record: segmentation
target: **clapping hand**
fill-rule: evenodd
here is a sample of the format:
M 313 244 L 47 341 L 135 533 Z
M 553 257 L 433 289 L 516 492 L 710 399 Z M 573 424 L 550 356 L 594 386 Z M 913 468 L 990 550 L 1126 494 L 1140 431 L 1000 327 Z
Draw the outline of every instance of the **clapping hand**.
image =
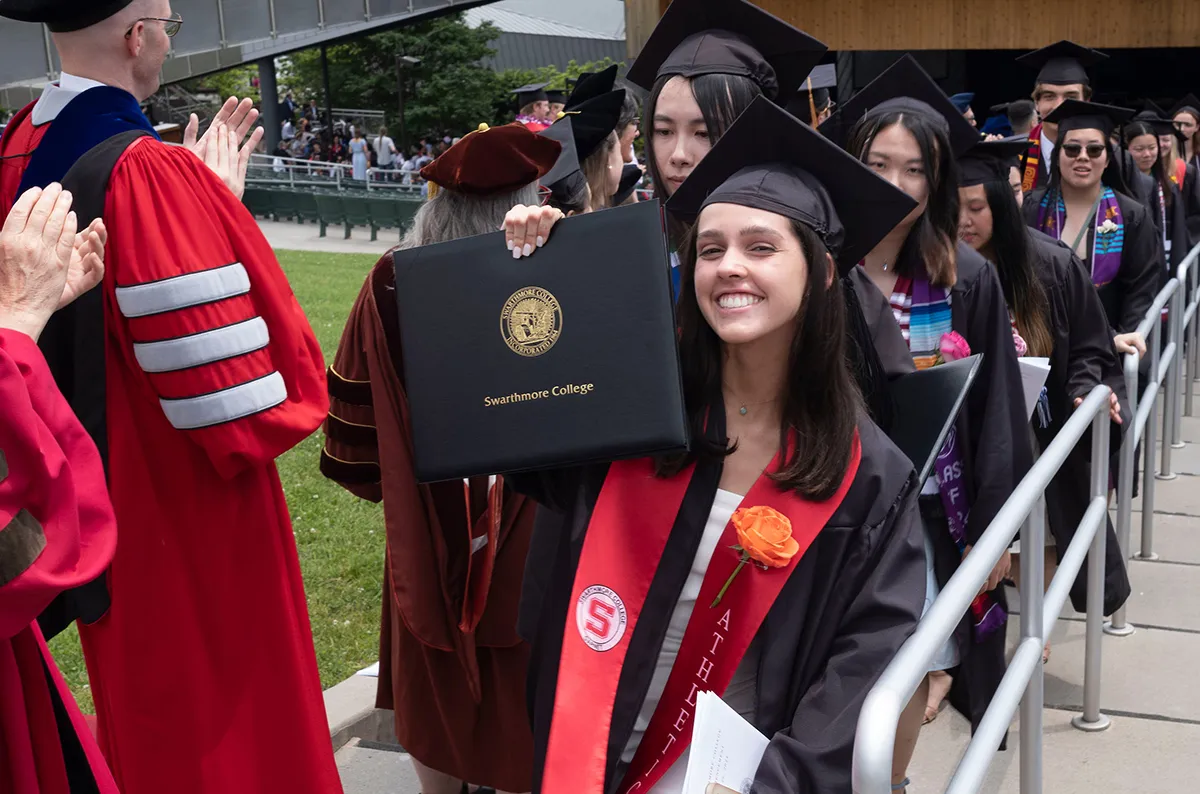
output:
M 0 326 L 24 333 L 36 340 L 50 317 L 61 304 L 76 247 L 77 218 L 71 210 L 72 196 L 56 183 L 44 189 L 34 188 L 22 194 L 9 213 L 0 232 Z M 92 255 L 89 229 L 84 250 L 81 254 L 80 272 L 94 270 L 96 262 Z
M 66 281 L 57 309 L 62 309 L 99 284 L 103 279 L 105 270 L 104 263 L 105 246 L 107 241 L 107 231 L 102 219 L 96 219 L 84 230 L 76 235 Z
M 240 100 L 231 96 L 224 104 L 203 136 L 197 138 L 199 123 L 198 117 L 192 113 L 184 133 L 184 146 L 189 149 L 208 165 L 239 199 L 244 195 L 246 173 L 251 155 L 258 146 L 265 133 L 262 127 L 251 129 L 259 116 L 259 111 L 253 108 L 253 102 L 248 98 Z M 242 143 L 248 132 L 250 137 Z

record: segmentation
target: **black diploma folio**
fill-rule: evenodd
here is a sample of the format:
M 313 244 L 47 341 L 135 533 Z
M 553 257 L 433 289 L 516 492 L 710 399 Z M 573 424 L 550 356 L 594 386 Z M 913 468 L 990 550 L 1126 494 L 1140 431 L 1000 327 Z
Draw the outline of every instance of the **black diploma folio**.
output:
M 686 448 L 687 438 L 667 250 L 660 205 L 655 200 L 566 219 L 558 223 L 546 245 L 531 256 L 514 261 L 499 232 L 394 253 L 404 375 L 408 395 L 417 480 L 427 482 L 657 454 Z
M 906 454 L 913 463 L 922 484 L 932 472 L 937 459 L 956 421 L 982 361 L 982 355 L 974 355 L 967 358 L 901 376 L 889 384 L 896 417 L 909 417 L 907 421 L 894 421 L 890 437 L 899 449 Z

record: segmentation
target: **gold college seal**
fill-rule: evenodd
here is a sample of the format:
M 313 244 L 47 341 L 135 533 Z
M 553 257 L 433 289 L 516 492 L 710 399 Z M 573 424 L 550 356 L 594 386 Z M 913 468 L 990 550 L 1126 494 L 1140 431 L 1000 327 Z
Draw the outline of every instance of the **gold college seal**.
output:
M 519 355 L 530 357 L 540 356 L 554 346 L 562 331 L 563 317 L 559 303 L 551 293 L 541 287 L 526 287 L 513 294 L 505 303 L 500 320 L 501 332 L 507 346 Z

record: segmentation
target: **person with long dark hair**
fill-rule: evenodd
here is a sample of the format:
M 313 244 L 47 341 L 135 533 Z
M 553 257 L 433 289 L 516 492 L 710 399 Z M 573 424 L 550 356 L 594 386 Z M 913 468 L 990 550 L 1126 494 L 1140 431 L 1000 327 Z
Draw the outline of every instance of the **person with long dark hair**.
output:
M 1154 113 L 1139 113 L 1132 122 L 1121 127 L 1124 147 L 1132 157 L 1139 171 L 1153 178 L 1156 186 L 1150 210 L 1160 233 L 1165 257 L 1165 271 L 1162 284 L 1168 281 L 1191 249 L 1191 244 L 1187 226 L 1187 207 L 1180 187 L 1172 180 L 1174 160 L 1170 156 L 1171 148 L 1167 148 L 1167 157 L 1163 156 L 1162 135 L 1173 136 L 1175 131 L 1172 121 L 1158 118 Z
M 1022 210 L 1027 224 L 1053 238 L 1067 243 L 1087 269 L 1104 307 L 1117 352 L 1123 354 L 1136 351 L 1145 356 L 1145 341 L 1135 332 L 1165 280 L 1166 269 L 1159 235 L 1146 207 L 1125 193 L 1125 184 L 1108 143 L 1116 125 L 1127 122 L 1132 113 L 1119 107 L 1067 100 L 1046 119 L 1058 125 L 1059 135 L 1051 161 L 1051 172 L 1047 188 L 1027 196 Z
M 530 697 L 539 773 L 533 791 L 681 791 L 697 691 L 712 690 L 772 740 L 754 778 L 756 789 L 780 792 L 848 791 L 855 725 L 865 696 L 917 622 L 926 590 L 913 466 L 868 417 L 847 362 L 843 281 L 838 277 L 912 208 L 913 201 L 764 98 L 758 98 L 668 202 L 668 209 L 689 225 L 681 252 L 684 288 L 678 305 L 679 347 L 692 448 L 682 456 L 621 462 L 507 477 L 510 484 L 566 516 L 562 526 L 536 530 L 526 571 L 523 623 L 533 631 Z M 781 574 L 767 578 L 763 566 L 748 566 L 738 574 L 738 542 L 748 555 Z
M 957 155 L 979 141 L 978 133 L 910 56 L 904 57 L 843 106 L 823 127 L 854 156 L 918 201 L 918 206 L 862 259 L 861 267 L 870 282 L 888 299 L 907 346 L 908 365 L 923 369 L 943 363 L 945 349 L 984 354 L 981 369 L 950 439 L 940 457 L 936 476 L 926 481 L 920 501 L 927 541 L 928 605 L 957 569 L 1030 466 L 1032 456 L 1019 369 L 1003 291 L 994 271 L 980 255 L 958 241 Z M 907 772 L 923 718 L 932 720 L 947 689 L 952 703 L 977 727 L 1004 673 L 1005 599 L 1000 583 L 1010 573 L 1007 553 L 996 565 L 984 589 L 955 634 L 930 667 L 941 674 L 920 686 L 902 717 L 894 759 L 893 787 L 900 792 L 908 785 Z
M 1185 141 L 1184 149 L 1180 154 L 1189 166 L 1200 168 L 1200 115 L 1200 100 L 1192 94 L 1187 94 L 1176 106 L 1171 112 L 1172 119 Z
M 1068 246 L 1026 226 L 1008 181 L 1011 163 L 1026 147 L 1024 139 L 982 142 L 959 158 L 960 237 L 992 263 L 999 278 L 1015 332 L 1021 336 L 1029 356 L 1050 358 L 1050 370 L 1043 396 L 1031 420 L 1036 449 L 1043 450 L 1052 442 L 1076 408 L 1097 384 L 1111 385 L 1111 450 L 1120 450 L 1124 386 L 1121 368 L 1114 351 L 1104 310 L 1083 266 Z M 1057 564 L 1072 540 L 1090 501 L 1090 445 L 1086 441 L 1076 446 L 1047 489 L 1046 502 L 1049 530 L 1045 558 L 1047 587 Z M 1119 544 L 1110 520 L 1106 550 L 1104 615 L 1115 612 L 1130 595 L 1130 583 Z M 1086 611 L 1086 566 L 1081 569 L 1071 589 L 1071 602 L 1078 612 Z M 1019 568 L 1014 560 L 1014 580 Z

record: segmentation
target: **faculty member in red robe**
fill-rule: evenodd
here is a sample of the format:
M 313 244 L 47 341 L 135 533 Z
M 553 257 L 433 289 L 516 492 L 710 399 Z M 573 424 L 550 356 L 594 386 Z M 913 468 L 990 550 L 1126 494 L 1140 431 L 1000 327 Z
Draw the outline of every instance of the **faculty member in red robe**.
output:
M 110 493 L 123 536 L 107 578 L 112 606 L 80 628 L 97 710 L 101 744 L 123 794 L 260 794 L 325 794 L 342 791 L 332 753 L 295 543 L 274 459 L 316 430 L 327 411 L 322 358 L 317 342 L 267 242 L 238 199 L 191 150 L 160 144 L 137 105 L 157 90 L 160 70 L 179 24 L 166 0 L 101 0 L 84 4 L 45 0 L 22 0 L 0 6 L 1 14 L 50 25 L 64 77 L 6 131 L 3 147 L 10 168 L 25 164 L 22 180 L 36 182 L 67 167 L 83 188 L 102 191 L 99 206 L 108 228 L 107 276 L 94 312 L 83 302 L 53 338 L 42 340 L 56 377 L 107 458 Z M 33 151 L 21 146 L 44 124 L 47 128 Z
M 70 211 L 71 195 L 56 187 L 26 192 L 9 216 L 0 235 L 0 614 L 0 792 L 7 794 L 117 794 L 117 789 L 100 751 L 48 650 L 35 618 L 63 590 L 94 580 L 111 561 L 117 532 L 98 452 L 59 392 L 35 341 L 55 307 L 97 284 L 102 273 L 103 226 L 85 232 L 74 247 L 76 222 Z
M 530 791 L 532 783 L 533 743 L 526 713 L 525 683 L 530 648 L 517 635 L 519 596 L 534 517 L 534 503 L 512 492 L 500 478 L 418 485 L 413 468 L 409 410 L 402 370 L 393 260 L 390 252 L 373 268 L 352 311 L 328 379 L 333 406 L 325 427 L 326 445 L 321 457 L 321 472 L 360 497 L 385 504 L 387 550 L 380 647 L 379 707 L 394 709 L 397 738 L 413 759 L 424 794 L 457 794 L 465 781 L 512 792 Z M 513 124 L 473 132 L 420 172 L 435 188 L 400 247 L 409 248 L 496 230 L 509 206 L 537 202 L 537 182 L 557 162 L 560 143 Z

